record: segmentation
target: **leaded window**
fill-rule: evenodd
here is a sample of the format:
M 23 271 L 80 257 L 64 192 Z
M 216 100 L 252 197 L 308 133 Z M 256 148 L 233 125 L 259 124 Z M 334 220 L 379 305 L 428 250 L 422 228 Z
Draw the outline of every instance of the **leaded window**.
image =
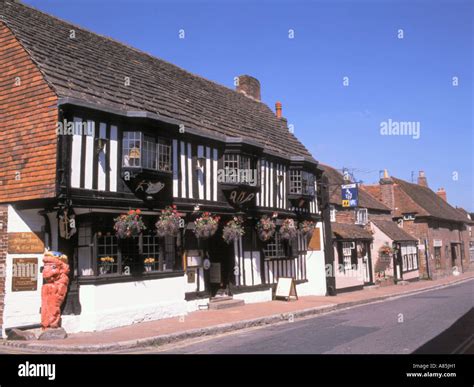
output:
M 130 132 L 124 132 L 122 144 L 122 165 L 125 167 L 139 167 L 147 169 L 167 172 L 171 172 L 171 146 L 168 140 L 162 139 L 157 140 L 154 136 L 146 135 L 138 131 L 132 131 Z
M 116 236 L 109 232 L 105 233 L 97 233 L 97 254 L 99 274 L 113 274 L 119 272 L 118 245 L 118 240 Z
M 223 164 L 224 170 L 225 183 L 251 184 L 251 177 L 253 174 L 253 165 L 252 158 L 246 155 L 239 154 L 235 153 L 228 153 L 224 155 Z
M 284 247 L 281 240 L 280 236 L 278 232 L 276 232 L 274 237 L 271 241 L 266 244 L 265 248 L 263 248 L 263 251 L 265 259 L 270 259 L 283 258 L 287 257 L 285 255 Z
M 290 182 L 290 186 L 289 190 L 290 194 L 312 195 L 313 197 L 315 194 L 315 182 L 314 175 L 308 172 L 302 170 L 296 169 L 290 169 L 289 174 Z

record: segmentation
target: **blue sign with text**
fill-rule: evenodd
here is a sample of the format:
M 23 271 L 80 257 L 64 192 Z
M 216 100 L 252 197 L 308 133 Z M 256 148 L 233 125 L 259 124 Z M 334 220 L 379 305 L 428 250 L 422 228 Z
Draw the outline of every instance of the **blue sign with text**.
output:
M 342 189 L 341 193 L 342 199 L 342 206 L 345 207 L 357 207 L 358 205 L 358 189 L 357 184 L 353 183 L 355 184 L 350 184 L 342 185 Z

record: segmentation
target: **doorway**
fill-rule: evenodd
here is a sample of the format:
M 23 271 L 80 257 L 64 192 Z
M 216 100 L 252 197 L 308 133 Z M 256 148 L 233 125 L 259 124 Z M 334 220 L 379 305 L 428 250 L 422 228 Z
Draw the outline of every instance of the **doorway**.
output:
M 456 245 L 458 244 L 452 243 L 451 244 L 451 267 L 457 266 L 457 252 Z
M 214 297 L 217 295 L 230 295 L 229 283 L 230 283 L 232 272 L 232 266 L 233 258 L 232 254 L 233 250 L 233 244 L 227 244 L 222 237 L 222 229 L 219 229 L 214 236 L 207 241 L 209 258 L 211 265 L 209 272 L 209 287 L 211 292 L 211 296 Z

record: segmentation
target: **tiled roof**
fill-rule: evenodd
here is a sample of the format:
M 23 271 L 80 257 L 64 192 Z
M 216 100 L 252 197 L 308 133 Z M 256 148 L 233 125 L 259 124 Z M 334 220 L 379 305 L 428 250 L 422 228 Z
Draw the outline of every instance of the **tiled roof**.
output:
M 393 221 L 379 220 L 372 220 L 373 223 L 384 233 L 394 241 L 417 241 L 417 239 L 412 236 L 405 231 L 401 228 Z
M 335 223 L 331 223 L 331 227 L 334 238 L 349 239 L 373 239 L 372 234 L 361 226 L 353 224 L 349 224 L 341 223 L 333 222 Z
M 330 197 L 329 200 L 331 204 L 342 205 L 341 189 L 341 185 L 344 184 L 344 180 L 342 174 L 335 169 L 327 165 L 320 164 L 321 168 L 327 176 L 329 180 L 329 193 Z M 359 189 L 359 207 L 384 211 L 390 212 L 390 209 L 370 194 L 362 189 Z
M 462 222 L 466 222 L 466 217 L 461 214 L 458 210 L 450 205 L 442 199 L 434 192 L 430 188 L 407 182 L 398 178 L 392 177 L 395 184 L 398 185 L 399 189 L 411 199 L 413 203 L 406 203 L 402 200 L 403 196 L 395 191 L 395 196 L 396 206 L 401 213 L 416 212 L 420 215 L 430 216 L 450 221 Z
M 472 214 L 473 213 L 470 213 L 463 208 L 461 207 L 456 207 L 456 210 L 460 212 L 462 216 L 466 218 L 466 223 L 472 225 L 474 225 L 474 218 Z
M 60 98 L 70 98 L 103 108 L 148 112 L 177 120 L 189 128 L 202 131 L 209 135 L 214 133 L 256 141 L 263 145 L 265 149 L 283 156 L 304 156 L 314 161 L 310 153 L 288 129 L 284 120 L 278 119 L 267 105 L 249 98 L 240 93 L 191 73 L 165 61 L 106 37 L 96 34 L 14 1 L 0 0 L 0 14 L 43 73 L 46 79 Z M 130 86 L 125 86 L 125 77 L 130 78 Z M 70 38 L 71 30 L 75 30 L 75 39 Z

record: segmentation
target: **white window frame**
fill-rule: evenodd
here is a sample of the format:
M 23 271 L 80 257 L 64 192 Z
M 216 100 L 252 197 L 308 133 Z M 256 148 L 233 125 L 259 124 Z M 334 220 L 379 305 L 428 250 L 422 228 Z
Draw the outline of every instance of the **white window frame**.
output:
M 367 224 L 368 220 L 368 212 L 367 208 L 360 208 L 356 210 L 356 224 L 360 225 L 364 225 Z M 361 214 L 364 214 L 364 216 L 361 216 Z

